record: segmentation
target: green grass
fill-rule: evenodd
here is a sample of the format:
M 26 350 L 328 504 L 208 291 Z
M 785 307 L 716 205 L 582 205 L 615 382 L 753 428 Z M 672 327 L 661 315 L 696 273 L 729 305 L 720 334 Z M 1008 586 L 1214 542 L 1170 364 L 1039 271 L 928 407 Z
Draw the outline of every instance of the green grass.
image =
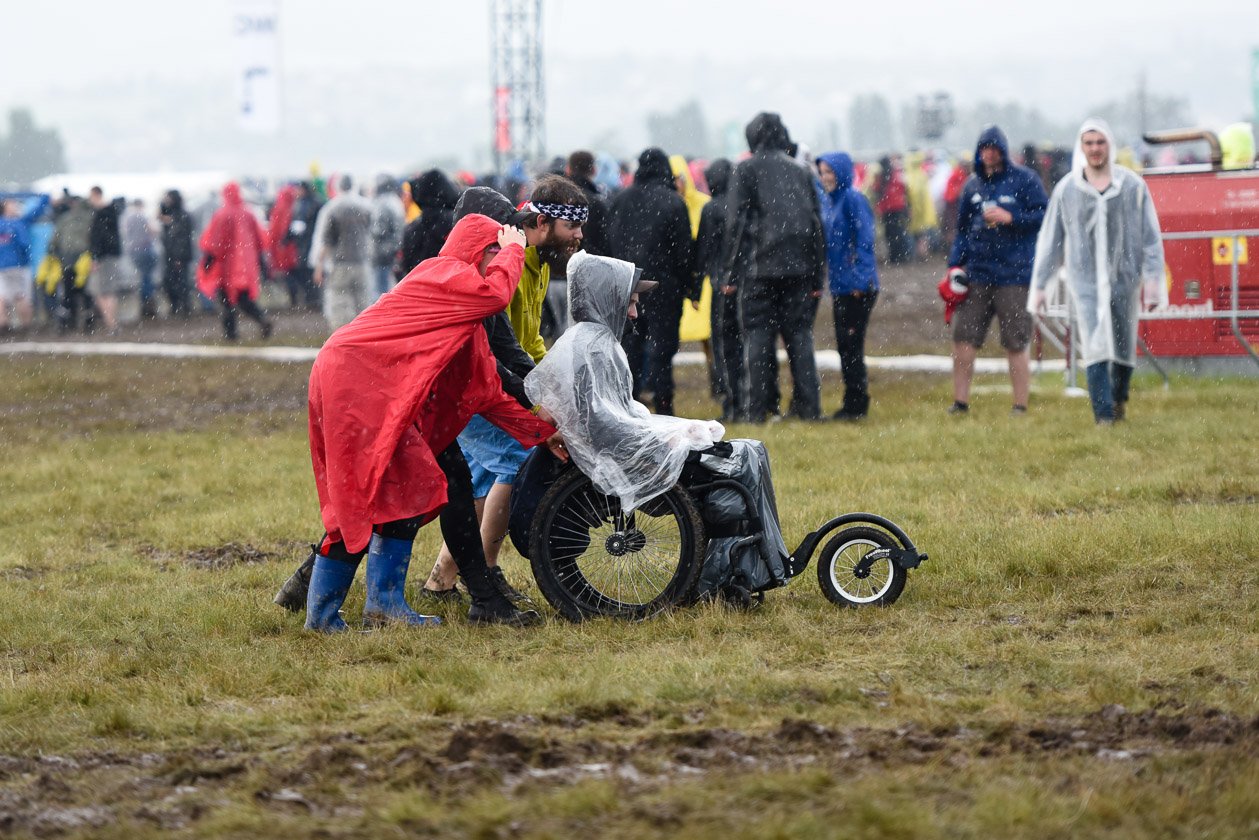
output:
M 730 430 L 767 441 L 788 542 L 838 513 L 865 509 L 897 520 L 930 557 L 891 610 L 839 611 L 822 597 L 812 568 L 752 614 L 706 606 L 643 624 L 549 622 L 539 630 L 471 629 L 453 608 L 443 629 L 313 637 L 269 598 L 320 531 L 305 439 L 305 367 L 236 362 L 12 357 L 0 370 L 0 502 L 0 831 L 135 837 L 176 829 L 189 836 L 346 835 L 802 837 L 1250 837 L 1259 832 L 1259 515 L 1259 415 L 1255 381 L 1175 379 L 1170 390 L 1138 376 L 1127 425 L 1095 428 L 1085 400 L 1062 397 L 1060 377 L 1038 378 L 1030 416 L 1010 419 L 1002 376 L 982 380 L 969 418 L 945 417 L 949 389 L 944 377 L 873 375 L 874 413 L 862 426 L 785 423 Z M 418 586 L 438 545 L 434 528 L 421 532 L 412 576 Z M 682 409 L 698 417 L 713 412 L 688 372 Z M 527 564 L 508 549 L 503 564 L 517 584 L 529 582 Z M 808 721 L 825 734 L 801 738 L 783 721 Z M 362 608 L 361 582 L 346 603 L 350 619 Z M 1072 733 L 1046 742 L 1044 729 Z

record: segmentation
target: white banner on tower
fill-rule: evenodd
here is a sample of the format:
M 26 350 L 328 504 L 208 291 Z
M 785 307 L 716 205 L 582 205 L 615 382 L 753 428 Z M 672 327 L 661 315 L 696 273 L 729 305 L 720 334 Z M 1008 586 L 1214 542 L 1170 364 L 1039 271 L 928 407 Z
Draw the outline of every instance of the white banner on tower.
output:
M 281 122 L 279 17 L 279 0 L 234 0 L 232 6 L 231 29 L 237 57 L 236 78 L 238 124 L 242 130 L 263 134 L 274 134 L 279 130 Z

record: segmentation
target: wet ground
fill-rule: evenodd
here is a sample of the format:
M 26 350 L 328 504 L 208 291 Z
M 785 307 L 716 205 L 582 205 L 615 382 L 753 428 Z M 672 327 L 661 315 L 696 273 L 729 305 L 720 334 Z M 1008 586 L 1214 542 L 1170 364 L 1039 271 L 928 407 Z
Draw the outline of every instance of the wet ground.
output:
M 589 779 L 612 780 L 628 794 L 718 775 L 824 769 L 840 779 L 900 765 L 934 763 L 950 769 L 1015 755 L 1034 758 L 1069 757 L 1138 764 L 1169 754 L 1230 749 L 1249 755 L 1259 746 L 1259 718 L 1244 719 L 1211 708 L 1185 709 L 1169 699 L 1161 707 L 1135 714 L 1113 704 L 1081 718 L 1053 718 L 1032 724 L 999 726 L 983 731 L 958 727 L 830 728 L 808 720 L 788 718 L 769 731 L 752 733 L 703 726 L 704 712 L 694 710 L 685 729 L 642 733 L 656 722 L 619 707 L 582 710 L 579 714 L 548 719 L 528 717 L 455 724 L 424 733 L 414 742 L 381 741 L 346 733 L 321 743 L 285 744 L 248 751 L 206 748 L 160 753 L 83 752 L 71 755 L 12 756 L 0 753 L 0 834 L 25 833 L 45 837 L 135 823 L 170 829 L 186 828 L 248 798 L 263 808 L 327 818 L 360 816 L 364 810 L 357 793 L 385 785 L 394 790 L 417 790 L 458 801 L 487 790 L 509 793 L 568 786 Z M 655 812 L 652 820 L 665 829 L 672 819 L 666 809 Z M 586 735 L 588 728 L 611 734 Z

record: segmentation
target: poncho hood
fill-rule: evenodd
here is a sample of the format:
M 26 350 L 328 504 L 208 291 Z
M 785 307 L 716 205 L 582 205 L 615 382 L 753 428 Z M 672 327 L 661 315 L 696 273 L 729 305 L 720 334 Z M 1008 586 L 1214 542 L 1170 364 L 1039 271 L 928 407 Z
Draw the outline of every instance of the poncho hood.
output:
M 686 205 L 691 226 L 692 237 L 697 236 L 703 206 L 708 203 L 711 199 L 697 188 L 688 163 L 683 155 L 673 155 L 669 159 L 672 174 L 675 179 L 681 177 L 684 183 L 684 188 L 681 194 Z
M 496 242 L 498 234 L 502 226 L 489 217 L 477 213 L 463 217 L 456 223 L 438 255 L 445 257 L 451 257 L 474 266 L 478 264 L 485 249 Z
M 1090 117 L 1084 121 L 1076 135 L 1072 161 L 1072 172 L 1077 174 L 1083 172 L 1087 166 L 1087 160 L 1084 154 L 1082 143 L 1083 135 L 1091 131 L 1096 131 L 1104 135 L 1107 141 L 1109 153 L 1108 165 L 1113 171 L 1117 150 L 1113 132 L 1106 121 L 1098 117 Z
M 605 327 L 615 336 L 620 337 L 628 319 L 627 312 L 634 281 L 635 267 L 632 263 L 612 258 L 596 257 L 585 252 L 578 252 L 568 262 L 569 291 L 569 315 L 571 323 L 588 323 Z
M 223 186 L 222 195 L 225 204 L 231 206 L 237 206 L 243 203 L 240 186 L 234 182 L 229 182 Z
M 852 187 L 854 179 L 854 167 L 851 157 L 845 152 L 829 152 L 821 155 L 817 158 L 819 162 L 825 162 L 835 173 L 837 181 L 836 191 L 843 191 Z

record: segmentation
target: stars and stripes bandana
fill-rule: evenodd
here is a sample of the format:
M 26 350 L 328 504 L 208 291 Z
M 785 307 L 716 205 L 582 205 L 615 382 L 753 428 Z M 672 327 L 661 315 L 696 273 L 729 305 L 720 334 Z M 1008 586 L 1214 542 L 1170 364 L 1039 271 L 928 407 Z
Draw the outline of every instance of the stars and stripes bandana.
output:
M 525 209 L 542 214 L 554 219 L 563 219 L 578 224 L 585 224 L 588 218 L 589 210 L 588 206 L 528 202 Z

